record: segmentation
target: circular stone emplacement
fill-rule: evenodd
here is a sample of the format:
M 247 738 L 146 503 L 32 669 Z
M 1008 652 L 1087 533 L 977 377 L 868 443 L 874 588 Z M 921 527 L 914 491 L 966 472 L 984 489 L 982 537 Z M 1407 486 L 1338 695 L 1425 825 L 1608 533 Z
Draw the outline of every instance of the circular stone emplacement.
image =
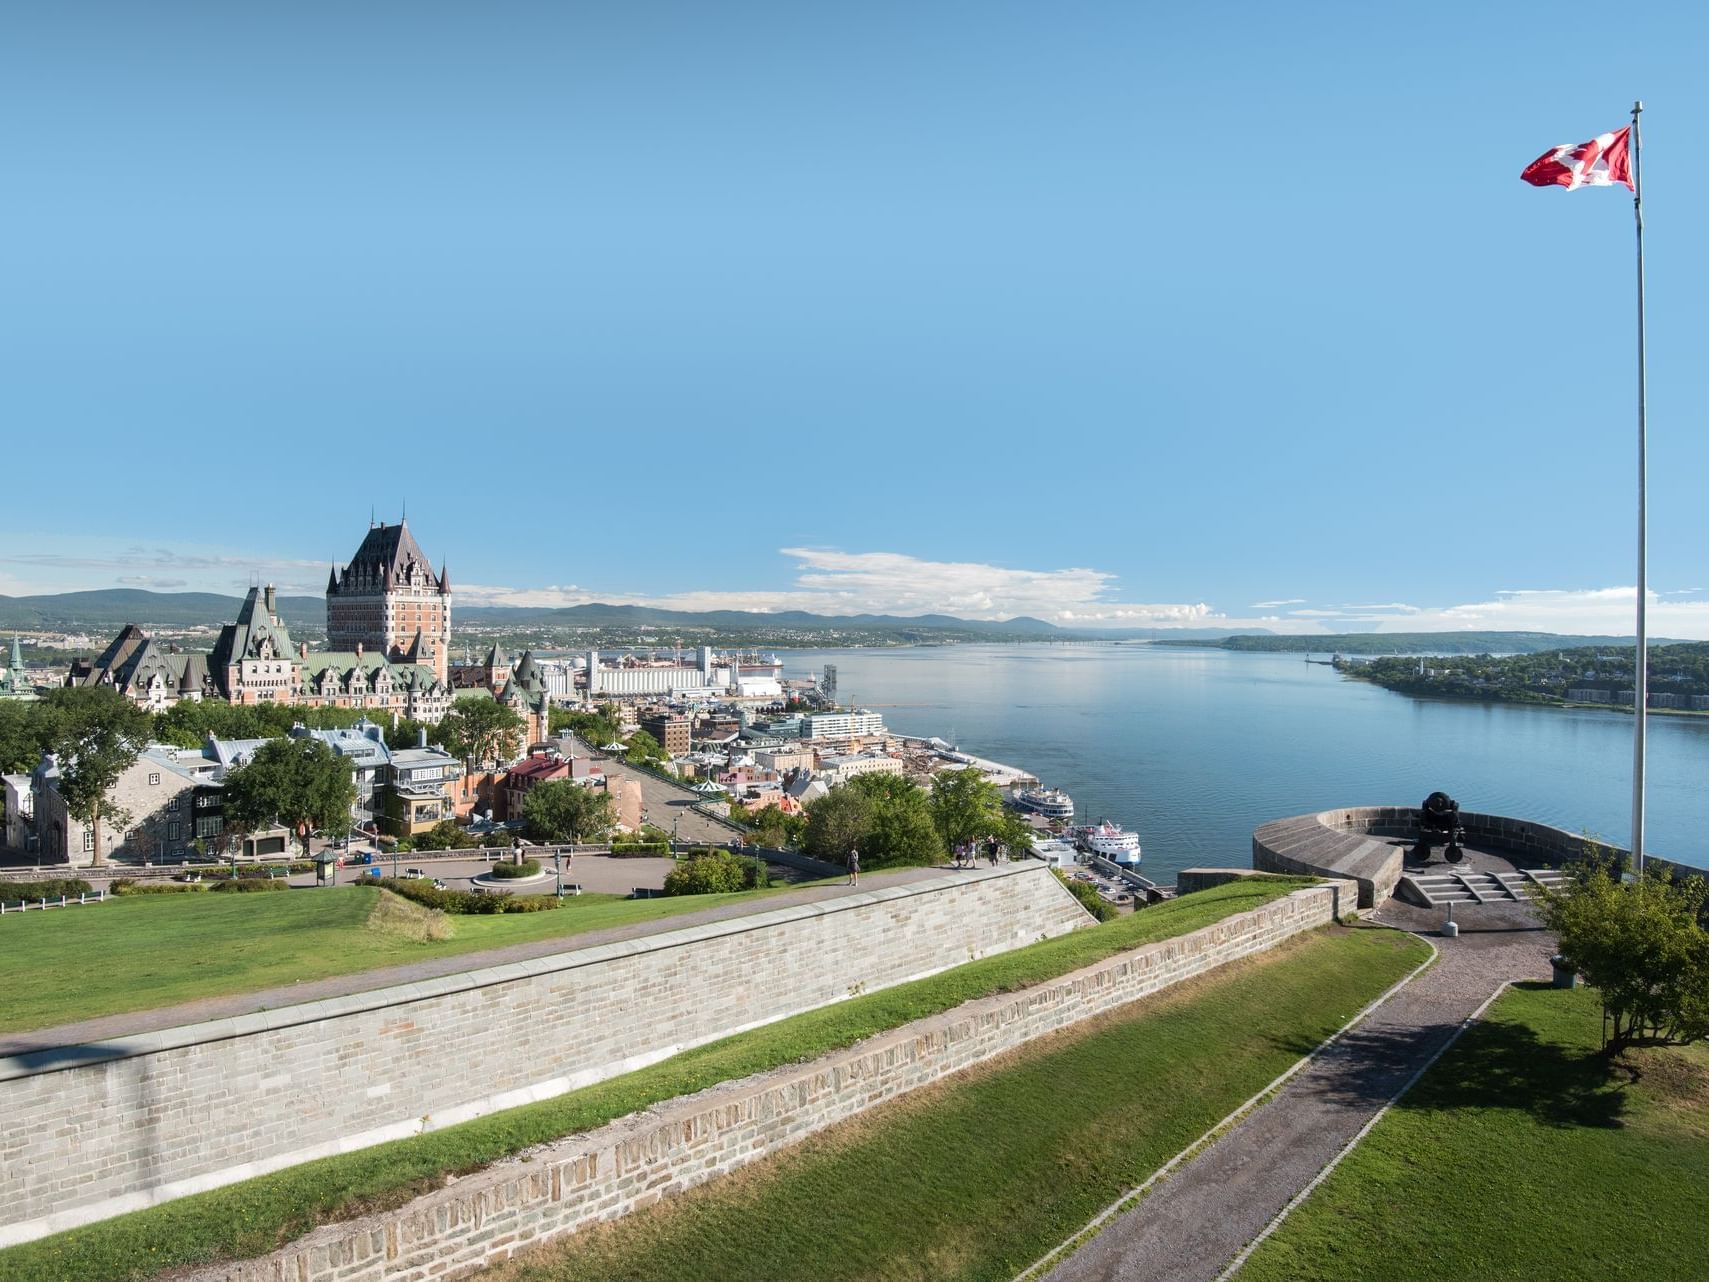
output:
M 488 889 L 502 889 L 512 887 L 532 886 L 554 879 L 554 874 L 545 870 L 531 876 L 518 878 L 506 878 L 494 877 L 489 873 L 478 874 L 470 878 L 470 883 Z

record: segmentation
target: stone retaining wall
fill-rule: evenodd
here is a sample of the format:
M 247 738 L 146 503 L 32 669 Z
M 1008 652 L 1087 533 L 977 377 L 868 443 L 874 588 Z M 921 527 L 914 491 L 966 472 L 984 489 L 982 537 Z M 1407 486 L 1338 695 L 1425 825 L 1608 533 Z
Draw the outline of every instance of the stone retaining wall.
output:
M 1418 839 L 1417 810 L 1412 807 L 1376 806 L 1335 809 L 1273 821 L 1260 827 L 1253 836 L 1253 867 L 1264 871 L 1352 877 L 1361 884 L 1361 907 L 1374 907 L 1392 894 L 1404 868 L 1403 850 L 1392 839 L 1410 842 Z M 1560 867 L 1594 850 L 1624 866 L 1629 856 L 1628 850 L 1534 821 L 1476 812 L 1461 812 L 1460 819 L 1468 846 L 1511 857 L 1519 866 Z M 1678 874 L 1699 871 L 1650 855 L 1646 861 Z
M 1160 941 L 1025 991 L 982 999 L 889 1032 L 816 1061 L 720 1086 L 549 1146 L 528 1159 L 506 1162 L 391 1211 L 320 1229 L 265 1258 L 200 1270 L 186 1282 L 410 1282 L 460 1275 L 500 1262 L 522 1248 L 628 1213 L 764 1157 L 851 1116 L 1046 1034 L 1103 1013 L 1334 920 L 1352 909 L 1357 889 L 1348 881 L 1313 887 L 1175 939 Z
M 410 984 L 87 1045 L 43 1050 L 0 1060 L 0 1116 L 29 1121 L 0 1131 L 0 1247 L 316 1158 L 403 1137 L 571 1090 L 737 1031 L 1072 930 L 1092 920 L 1046 867 L 1018 865 L 940 877 Z

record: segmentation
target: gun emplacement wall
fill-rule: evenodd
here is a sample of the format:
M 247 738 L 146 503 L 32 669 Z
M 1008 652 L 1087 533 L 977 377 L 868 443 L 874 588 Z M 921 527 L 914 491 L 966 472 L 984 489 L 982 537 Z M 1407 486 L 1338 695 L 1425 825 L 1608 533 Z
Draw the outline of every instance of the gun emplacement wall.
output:
M 0 1140 L 0 1247 L 319 1157 L 407 1136 L 580 1087 L 730 1033 L 1071 930 L 1091 920 L 1046 867 L 1034 863 L 966 873 L 385 989 L 104 1042 L 0 1059 L 0 1113 L 14 1120 Z
M 1253 867 L 1263 871 L 1349 878 L 1359 882 L 1361 908 L 1375 907 L 1391 895 L 1403 872 L 1403 849 L 1384 838 L 1416 841 L 1419 837 L 1416 807 L 1374 806 L 1337 809 L 1272 821 L 1257 829 L 1253 838 Z M 1509 857 L 1524 867 L 1562 867 L 1592 850 L 1624 866 L 1629 851 L 1538 822 L 1492 814 L 1460 812 L 1467 845 Z M 1650 855 L 1647 862 L 1674 870 L 1680 866 Z

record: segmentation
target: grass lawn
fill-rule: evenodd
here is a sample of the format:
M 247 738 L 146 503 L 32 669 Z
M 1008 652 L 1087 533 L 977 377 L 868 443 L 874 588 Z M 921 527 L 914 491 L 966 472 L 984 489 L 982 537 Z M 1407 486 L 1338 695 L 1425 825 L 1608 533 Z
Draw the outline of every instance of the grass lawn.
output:
M 0 1251 L 0 1276 L 12 1282 L 146 1278 L 171 1267 L 261 1255 L 322 1223 L 402 1202 L 441 1183 L 447 1174 L 474 1170 L 538 1144 L 588 1130 L 651 1105 L 747 1075 L 811 1058 L 976 998 L 1048 980 L 1150 941 L 1175 936 L 1261 905 L 1309 883 L 1309 879 L 1278 877 L 1237 881 L 1043 942 L 755 1029 L 586 1088 L 435 1132 L 322 1160 Z M 1357 1009 L 1362 999 L 1339 1011 L 1336 1023 Z
M 1429 954 L 1413 937 L 1376 929 L 1336 929 L 1307 936 L 1140 1004 L 1032 1045 L 827 1132 L 786 1153 L 624 1220 L 591 1229 L 495 1272 L 506 1282 L 547 1282 L 694 1279 L 698 1282 L 825 1282 L 860 1279 L 985 1279 L 1006 1282 L 1193 1141 L 1298 1058 L 1298 1044 L 1318 1042 Z
M 0 971 L 9 981 L 0 988 L 0 1032 L 14 1032 L 123 1012 L 156 1008 L 206 997 L 238 993 L 653 920 L 714 907 L 755 893 L 630 900 L 624 896 L 588 894 L 567 900 L 562 909 L 538 913 L 451 917 L 451 938 L 425 943 L 369 922 L 380 896 L 374 888 L 349 886 L 256 895 L 191 894 L 123 897 L 95 907 L 10 915 L 0 925 Z M 90 964 L 95 957 L 122 960 L 122 965 Z
M 1696 1279 L 1709 1275 L 1709 1047 L 1641 1049 L 1612 1065 L 1599 1054 L 1600 1006 L 1596 992 L 1525 985 L 1506 994 L 1375 1128 L 1319 1188 L 1247 1262 L 1238 1282 L 1481 1279 Z

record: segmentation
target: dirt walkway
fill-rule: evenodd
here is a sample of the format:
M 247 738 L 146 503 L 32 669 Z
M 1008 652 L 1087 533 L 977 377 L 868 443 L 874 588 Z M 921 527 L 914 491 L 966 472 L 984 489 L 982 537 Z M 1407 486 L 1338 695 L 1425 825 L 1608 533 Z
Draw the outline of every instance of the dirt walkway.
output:
M 947 868 L 901 868 L 867 875 L 857 890 L 842 884 L 806 887 L 639 923 L 541 939 L 497 949 L 442 956 L 406 965 L 351 973 L 293 985 L 208 998 L 168 1007 L 124 1013 L 23 1032 L 0 1034 L 0 1057 L 43 1049 L 79 1045 L 303 1003 L 594 947 L 600 945 L 914 882 L 946 875 Z
M 1465 1020 L 1504 982 L 1548 976 L 1553 940 L 1522 908 L 1492 909 L 1456 940 L 1435 936 L 1439 913 L 1427 914 L 1390 902 L 1375 919 L 1428 936 L 1441 952 L 1438 960 L 1298 1073 L 1270 1100 L 1156 1186 L 1139 1204 L 1111 1220 L 1097 1236 L 1046 1274 L 1050 1282 L 1142 1282 L 1147 1279 L 1205 1282 L 1218 1278 L 1233 1260 L 1455 1033 Z

